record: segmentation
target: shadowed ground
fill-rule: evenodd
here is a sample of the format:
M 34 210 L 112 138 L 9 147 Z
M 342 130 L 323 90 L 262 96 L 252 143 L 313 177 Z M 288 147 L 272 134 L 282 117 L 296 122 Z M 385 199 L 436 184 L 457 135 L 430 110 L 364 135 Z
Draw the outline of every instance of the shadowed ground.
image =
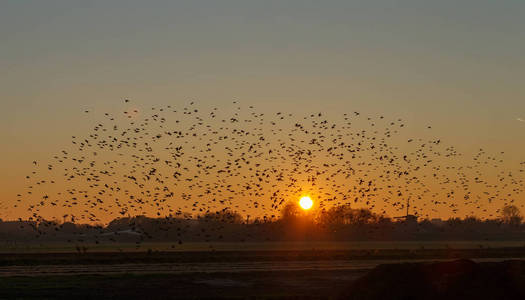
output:
M 24 277 L 10 277 L 0 279 L 0 299 L 186 299 L 190 298 L 221 299 L 256 297 L 260 299 L 275 299 L 291 297 L 303 299 L 320 299 L 328 297 L 336 297 L 351 281 L 364 274 L 364 271 L 309 271 L 275 272 L 209 273 L 178 274 L 118 275 L 50 276 Z
M 239 298 L 278 299 L 483 299 L 519 299 L 525 297 L 525 262 L 518 260 L 502 261 L 507 257 L 524 257 L 524 248 L 507 248 L 503 249 L 471 249 L 369 250 L 337 251 L 272 251 L 124 252 L 120 253 L 100 252 L 80 254 L 68 253 L 46 253 L 0 254 L 0 299 L 180 299 L 195 298 L 222 299 Z M 479 263 L 469 260 L 453 260 L 466 257 L 476 257 Z M 440 262 L 428 263 L 434 260 L 447 260 Z

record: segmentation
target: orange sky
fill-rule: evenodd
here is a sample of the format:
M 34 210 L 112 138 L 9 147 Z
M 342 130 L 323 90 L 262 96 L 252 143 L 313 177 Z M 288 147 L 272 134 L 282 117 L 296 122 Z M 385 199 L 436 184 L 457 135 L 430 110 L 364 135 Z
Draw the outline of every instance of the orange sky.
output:
M 316 209 L 349 203 L 356 207 L 367 207 L 390 216 L 404 215 L 407 198 L 411 200 L 412 212 L 425 217 L 443 217 L 473 215 L 484 217 L 495 217 L 502 206 L 512 201 L 522 206 L 523 165 L 516 164 L 503 153 L 461 150 L 434 135 L 434 129 L 411 124 L 399 118 L 359 115 L 350 112 L 346 116 L 329 113 L 301 115 L 283 112 L 261 113 L 257 108 L 236 104 L 218 109 L 187 104 L 179 108 L 163 106 L 147 107 L 120 103 L 120 113 L 81 112 L 95 128 L 65 140 L 60 151 L 41 156 L 36 165 L 27 166 L 26 173 L 15 180 L 10 193 L 22 194 L 16 208 L 4 203 L 4 218 L 29 217 L 28 205 L 37 205 L 39 214 L 47 218 L 69 219 L 74 214 L 76 221 L 105 222 L 119 216 L 143 214 L 154 216 L 164 216 L 181 211 L 195 214 L 227 208 L 252 216 L 278 216 L 282 206 L 272 208 L 272 195 L 276 194 L 279 203 L 298 200 L 302 195 L 310 195 L 316 203 Z M 122 143 L 110 140 L 116 138 L 136 143 L 139 147 L 108 148 Z M 155 168 L 150 180 L 141 179 L 138 187 L 129 177 L 143 178 Z M 181 157 L 173 160 L 173 148 L 181 146 Z M 330 153 L 330 148 L 339 146 L 342 141 L 346 147 L 362 151 L 350 152 L 342 146 Z M 173 131 L 182 132 L 182 138 L 165 134 Z M 180 178 L 171 178 L 174 171 L 180 172 Z M 312 145 L 312 139 L 319 140 L 319 145 Z M 407 175 L 395 173 L 407 170 Z M 130 111 L 135 113 L 127 119 Z M 304 151 L 313 151 L 311 156 Z M 229 170 L 233 173 L 220 173 Z

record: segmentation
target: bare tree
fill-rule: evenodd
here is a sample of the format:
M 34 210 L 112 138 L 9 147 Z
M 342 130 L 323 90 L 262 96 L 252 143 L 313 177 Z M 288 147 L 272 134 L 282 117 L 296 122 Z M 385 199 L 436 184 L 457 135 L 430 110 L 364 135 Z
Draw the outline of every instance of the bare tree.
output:
M 201 221 L 208 222 L 217 222 L 224 223 L 237 224 L 241 224 L 243 220 L 242 216 L 237 212 L 228 209 L 224 209 L 219 211 L 213 212 L 208 212 L 203 215 L 200 219 Z
M 340 206 L 335 206 L 327 210 L 324 210 L 320 212 L 317 218 L 318 223 L 323 226 L 332 227 L 340 227 L 346 225 L 358 225 L 373 224 L 379 221 L 380 217 L 367 209 L 354 209 L 349 205 L 344 205 Z
M 287 221 L 296 219 L 297 218 L 301 216 L 301 210 L 297 203 L 293 202 L 287 202 L 281 212 L 283 220 Z
M 503 223 L 516 226 L 521 224 L 523 217 L 521 214 L 520 210 L 514 205 L 506 205 L 502 210 L 501 221 L 502 219 Z

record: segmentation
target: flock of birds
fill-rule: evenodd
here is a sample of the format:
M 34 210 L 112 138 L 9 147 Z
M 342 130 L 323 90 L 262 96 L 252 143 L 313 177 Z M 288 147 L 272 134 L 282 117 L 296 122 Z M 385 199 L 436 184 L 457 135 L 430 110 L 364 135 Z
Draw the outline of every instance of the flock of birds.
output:
M 26 207 L 30 220 L 39 221 L 55 218 L 74 223 L 103 223 L 119 217 L 146 215 L 158 217 L 196 215 L 223 210 L 237 211 L 247 218 L 276 219 L 285 204 L 307 194 L 314 200 L 316 209 L 325 209 L 337 205 L 350 204 L 354 207 L 366 207 L 380 214 L 404 214 L 408 202 L 413 214 L 430 217 L 433 213 L 466 214 L 484 214 L 488 217 L 495 217 L 498 211 L 490 209 L 517 202 L 524 190 L 523 162 L 513 171 L 509 171 L 502 158 L 503 152 L 493 156 L 481 149 L 472 157 L 463 155 L 439 139 L 413 138 L 404 131 L 407 126 L 403 120 L 377 116 L 365 116 L 356 111 L 343 114 L 337 118 L 320 113 L 298 116 L 285 112 L 261 113 L 251 106 L 244 108 L 235 101 L 226 109 L 213 108 L 201 109 L 193 101 L 182 107 L 158 106 L 143 110 L 134 107 L 130 100 L 124 99 L 125 108 L 118 114 L 105 113 L 86 136 L 72 136 L 70 146 L 54 156 L 49 162 L 33 161 L 35 170 L 26 176 L 27 188 L 18 195 L 14 207 Z

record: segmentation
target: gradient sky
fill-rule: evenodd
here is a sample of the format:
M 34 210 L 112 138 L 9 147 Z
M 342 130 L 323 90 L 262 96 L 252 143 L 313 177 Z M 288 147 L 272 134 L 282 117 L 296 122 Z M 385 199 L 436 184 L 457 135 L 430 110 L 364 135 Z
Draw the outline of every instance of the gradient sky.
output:
M 219 106 L 237 99 L 245 105 L 255 105 L 262 111 L 278 108 L 286 111 L 304 113 L 315 111 L 337 112 L 358 110 L 368 114 L 381 114 L 403 118 L 415 128 L 432 125 L 435 135 L 465 151 L 481 147 L 494 151 L 506 151 L 510 163 L 525 160 L 525 115 L 525 0 L 358 1 L 197 1 L 36 1 L 4 0 L 0 3 L 0 126 L 1 200 L 6 203 L 24 185 L 23 177 L 30 169 L 32 160 L 45 160 L 69 142 L 70 136 L 82 134 L 94 123 L 82 114 L 86 108 L 98 112 L 111 111 L 125 97 L 131 98 L 137 105 L 185 103 L 194 99 L 202 105 L 212 104 Z

